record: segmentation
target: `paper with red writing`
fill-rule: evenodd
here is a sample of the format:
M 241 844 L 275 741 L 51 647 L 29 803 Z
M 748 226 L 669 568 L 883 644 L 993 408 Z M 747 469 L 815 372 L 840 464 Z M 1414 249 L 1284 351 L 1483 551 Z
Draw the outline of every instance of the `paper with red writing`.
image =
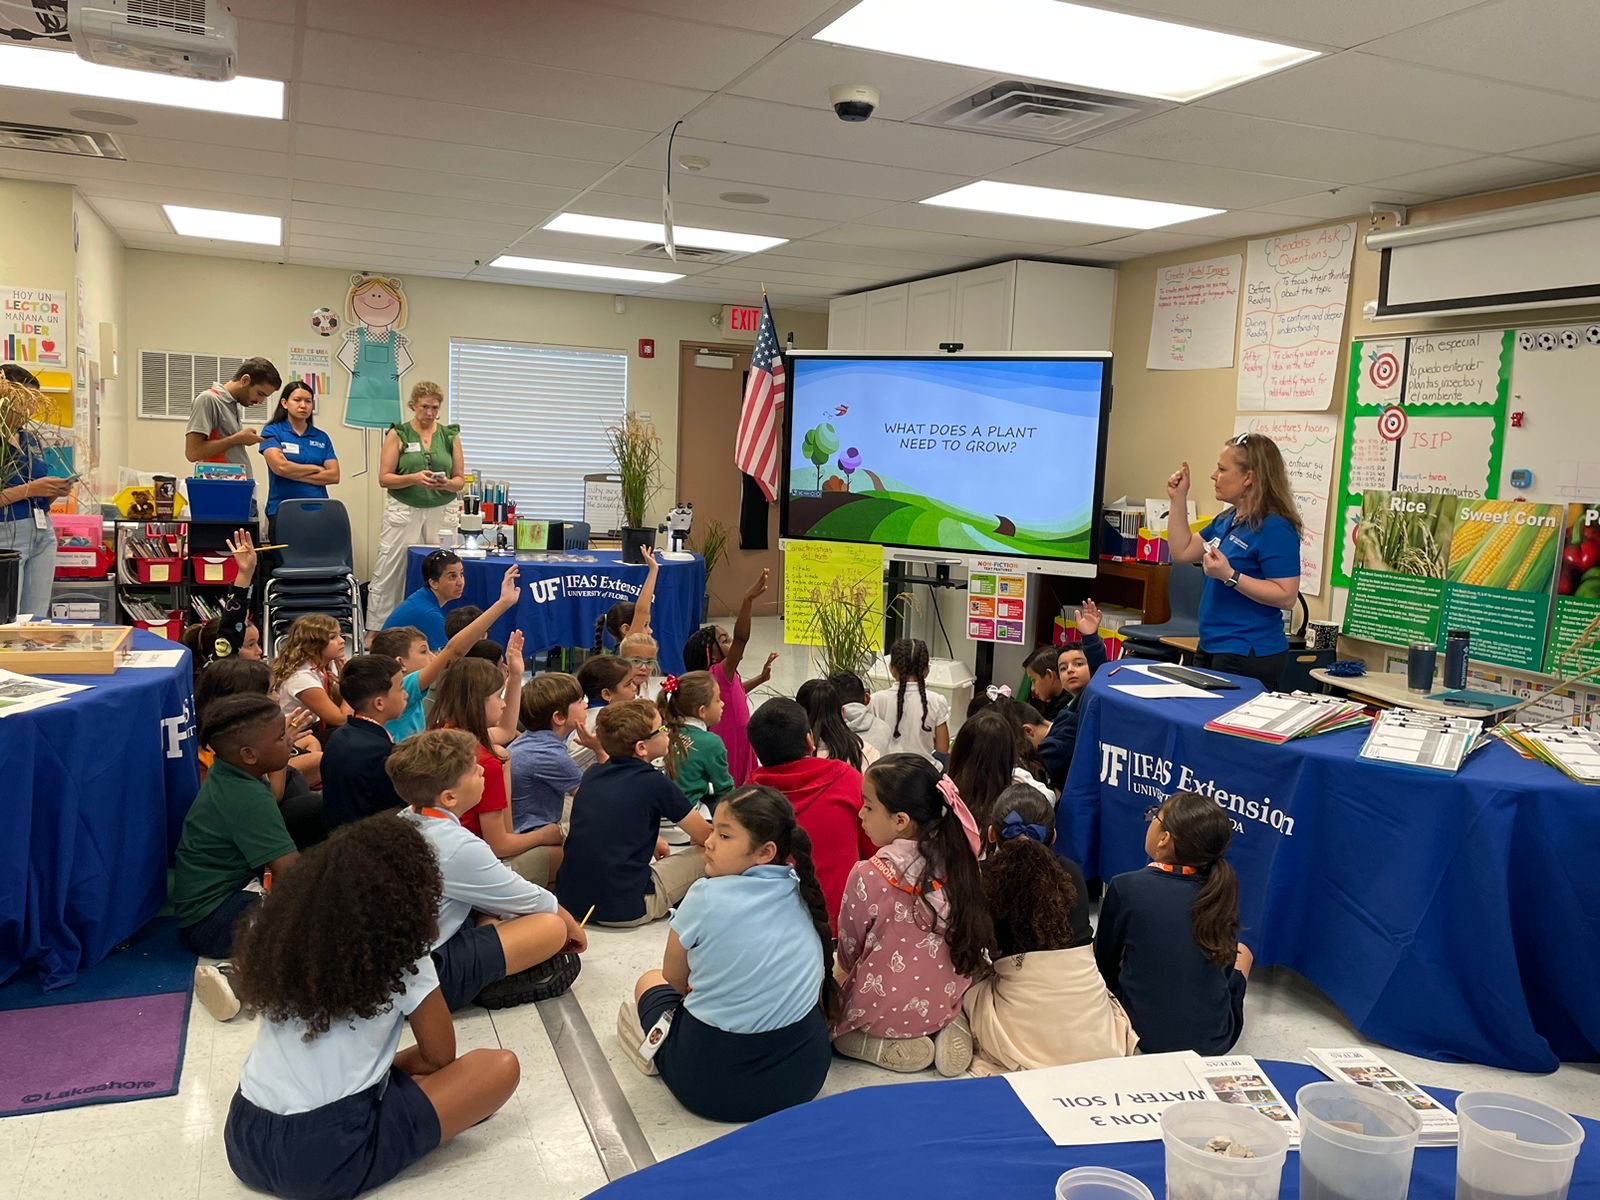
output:
M 1324 411 L 1330 406 L 1341 359 L 1340 347 L 1347 306 L 1356 225 L 1350 223 L 1251 241 L 1248 245 L 1243 305 L 1238 332 L 1237 409 Z

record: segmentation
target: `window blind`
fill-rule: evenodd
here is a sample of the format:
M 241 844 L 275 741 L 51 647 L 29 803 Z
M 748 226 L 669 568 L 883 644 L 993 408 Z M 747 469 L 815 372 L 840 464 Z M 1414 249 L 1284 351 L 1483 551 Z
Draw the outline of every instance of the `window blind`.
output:
M 509 481 L 511 496 L 520 514 L 541 519 L 583 520 L 584 475 L 615 469 L 605 430 L 622 419 L 626 409 L 628 356 L 625 352 L 451 339 L 450 343 L 448 421 L 460 425 L 466 469 L 480 477 Z

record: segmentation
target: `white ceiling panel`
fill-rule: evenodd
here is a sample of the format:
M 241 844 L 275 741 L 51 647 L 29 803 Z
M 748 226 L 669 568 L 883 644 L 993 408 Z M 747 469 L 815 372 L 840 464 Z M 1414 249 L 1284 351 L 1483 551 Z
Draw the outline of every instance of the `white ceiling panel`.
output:
M 1324 219 L 1342 217 L 1365 212 L 1373 205 L 1414 205 L 1438 198 L 1430 194 L 1411 192 L 1398 188 L 1382 187 L 1345 186 L 1332 193 L 1318 193 L 1272 204 L 1267 211 L 1281 212 L 1304 219 Z
M 201 142 L 143 136 L 136 130 L 118 134 L 117 140 L 124 147 L 129 161 L 136 164 L 200 169 L 206 171 L 221 171 L 243 177 L 266 176 L 281 184 L 290 174 L 290 155 L 285 152 L 258 150 L 242 153 L 235 147 Z
M 1564 164 L 1585 169 L 1600 169 L 1600 135 L 1592 135 L 1529 148 L 1523 152 L 1521 156 L 1536 160 Z
M 1292 227 L 1294 219 L 1283 214 L 1262 211 L 1238 210 L 1164 227 L 1160 232 L 1202 237 L 1210 240 L 1258 236 Z
M 169 232 L 169 227 L 158 204 L 144 201 L 127 200 L 103 196 L 87 196 L 91 207 L 110 225 L 123 234 L 137 230 L 148 232 Z
M 1298 45 L 1349 47 L 1477 5 L 1482 0 L 1337 0 L 1277 0 L 1242 3 L 1238 0 L 1119 0 L 1102 6 L 1171 18 L 1184 23 L 1278 39 Z
M 1399 175 L 1392 178 L 1372 181 L 1364 186 L 1376 189 L 1391 187 L 1410 192 L 1433 193 L 1441 197 L 1460 195 L 1471 192 L 1492 190 L 1558 178 L 1572 174 L 1571 168 L 1559 165 L 1501 156 L 1490 156 L 1469 162 Z
M 562 207 L 586 214 L 636 220 L 662 221 L 662 206 L 659 192 L 653 197 L 634 197 L 591 191 L 579 201 Z M 805 237 L 831 227 L 835 222 L 777 215 L 757 216 L 753 214 L 731 226 L 735 231 L 787 238 Z M 714 208 L 674 202 L 675 223 L 700 227 L 723 228 L 736 216 L 726 207 Z M 590 241 L 601 241 L 605 239 L 586 238 Z
M 1356 182 L 1478 157 L 1470 152 L 1366 134 L 1324 129 L 1201 108 L 1173 110 L 1087 140 L 1083 145 L 1088 148 L 1300 178 L 1333 179 L 1337 182 Z
M 1128 232 L 1114 227 L 993 214 L 939 206 L 906 204 L 875 213 L 857 224 L 921 230 L 971 236 L 992 236 L 1011 239 L 1043 249 L 1063 245 L 1090 244 Z
M 292 26 L 240 18 L 238 22 L 239 47 L 238 74 L 276 80 L 289 80 L 293 73 L 295 33 Z
M 127 134 L 232 147 L 240 150 L 287 151 L 291 126 L 285 121 L 204 113 L 158 106 L 110 101 L 0 87 L 0 111 L 7 120 L 74 129 L 104 130 L 120 139 Z M 135 125 L 109 125 L 72 116 L 71 109 L 107 111 L 134 119 Z
M 1149 230 L 1109 239 L 1100 244 L 1120 252 L 1131 252 L 1135 256 L 1173 252 L 1199 248 L 1217 240 L 1210 237 L 1174 233 L 1163 230 Z
M 738 186 L 738 190 L 760 190 L 762 184 L 832 192 L 840 195 L 902 201 L 920 199 L 960 185 L 972 176 L 933 169 L 914 169 L 858 160 L 801 154 L 771 145 L 726 144 L 681 136 L 674 140 L 674 159 L 681 159 L 684 154 L 699 154 L 711 160 L 702 174 Z M 633 156 L 630 164 L 648 170 L 665 170 L 665 138 L 660 140 Z M 682 175 L 674 168 L 675 183 Z
M 767 217 L 798 217 L 831 222 L 849 221 L 894 204 L 893 200 L 867 198 L 825 191 L 775 187 L 768 184 L 726 180 L 675 170 L 672 184 L 674 201 L 724 211 L 716 226 L 740 232 L 760 232 L 754 226 Z M 662 188 L 662 172 L 633 166 L 613 171 L 594 187 L 594 194 L 625 195 L 659 200 Z M 747 192 L 757 189 L 770 200 L 760 205 L 733 204 L 720 200 L 723 192 Z
M 747 29 L 788 36 L 815 23 L 832 9 L 849 7 L 840 0 L 698 0 L 690 7 L 681 0 L 606 0 L 609 6 L 634 11 L 679 16 L 688 8 L 697 20 L 720 26 Z
M 1003 181 L 1229 209 L 1255 207 L 1322 187 L 1334 186 L 1332 181 L 1293 178 L 1228 169 L 1203 163 L 1178 163 L 1070 146 L 996 172 L 995 178 Z
M 425 140 L 416 137 L 370 133 L 358 135 L 324 126 L 299 126 L 293 142 L 296 153 L 404 169 L 420 169 L 472 177 L 562 188 L 583 188 L 595 182 L 609 169 L 604 163 Z
M 527 225 L 519 223 L 468 221 L 455 214 L 448 216 L 373 211 L 347 206 L 296 201 L 290 204 L 290 219 L 296 222 L 307 222 L 325 227 L 374 228 L 425 235 L 431 239 L 460 234 L 484 237 L 500 237 L 508 242 L 526 233 Z
M 438 263 L 465 273 L 487 254 L 492 256 L 499 248 L 475 251 L 446 247 L 398 243 L 379 238 L 329 237 L 296 233 L 289 241 L 289 250 L 328 254 L 345 251 L 358 258 L 365 259 L 402 255 L 418 261 Z
M 1505 152 L 1551 140 L 1552 131 L 1577 135 L 1600 128 L 1600 102 L 1486 80 L 1361 53 L 1349 52 L 1302 65 L 1297 69 L 1248 84 L 1199 102 L 1199 106 L 1315 126 L 1336 128 L 1482 152 Z
M 836 84 L 869 84 L 879 89 L 881 101 L 874 120 L 904 121 L 960 96 L 971 94 L 995 77 L 987 72 L 872 53 L 803 39 L 792 42 L 729 89 L 733 94 L 832 112 L 827 89 Z
M 508 207 L 524 207 L 530 211 L 552 210 L 562 206 L 579 192 L 576 187 L 546 187 L 509 181 L 468 177 L 444 172 L 388 167 L 339 158 L 298 155 L 295 161 L 296 179 L 312 182 L 331 183 L 495 203 Z
M 879 267 L 904 275 L 932 274 L 959 269 L 966 265 L 966 260 L 953 254 L 922 253 L 883 246 L 848 245 L 820 240 L 833 234 L 831 229 L 810 239 L 788 243 L 773 252 L 790 258 Z
M 320 183 L 297 179 L 292 186 L 292 200 L 311 203 L 335 205 L 378 213 L 390 212 L 428 216 L 458 217 L 462 220 L 486 223 L 519 225 L 525 228 L 545 219 L 555 210 L 496 204 L 410 192 L 385 191 L 373 187 Z
M 469 258 L 498 253 L 522 234 L 521 230 L 476 226 L 439 230 L 419 239 L 417 231 L 390 226 L 384 219 L 352 223 L 311 220 L 291 215 L 293 232 L 292 243 L 298 245 L 302 238 L 341 239 L 379 243 L 396 248 L 411 245 L 468 254 Z
M 333 268 L 338 270 L 412 274 L 446 278 L 465 279 L 469 273 L 436 262 L 397 256 L 376 256 L 361 258 L 345 253 L 328 253 L 308 250 L 293 252 L 286 260 L 296 265 Z M 342 286 L 335 297 L 343 295 Z
M 952 255 L 968 263 L 991 262 L 1038 252 L 1039 243 L 1032 241 L 1011 241 L 938 232 L 917 228 L 852 224 L 837 226 L 816 236 L 814 240 L 836 244 L 896 248 L 921 253 Z

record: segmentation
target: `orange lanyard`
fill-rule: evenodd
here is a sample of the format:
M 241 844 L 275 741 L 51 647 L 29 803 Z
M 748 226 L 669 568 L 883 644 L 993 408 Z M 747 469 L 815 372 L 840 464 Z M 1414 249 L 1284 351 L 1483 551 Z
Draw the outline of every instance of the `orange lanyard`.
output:
M 1187 876 L 1193 876 L 1198 874 L 1198 869 L 1192 866 L 1154 862 L 1149 862 L 1147 866 L 1169 874 Z
M 900 882 L 885 863 L 876 857 L 869 860 L 871 864 L 883 877 L 890 886 L 906 894 L 915 896 L 922 894 L 918 888 Z M 932 879 L 932 890 L 937 891 L 942 889 L 943 883 L 937 879 Z

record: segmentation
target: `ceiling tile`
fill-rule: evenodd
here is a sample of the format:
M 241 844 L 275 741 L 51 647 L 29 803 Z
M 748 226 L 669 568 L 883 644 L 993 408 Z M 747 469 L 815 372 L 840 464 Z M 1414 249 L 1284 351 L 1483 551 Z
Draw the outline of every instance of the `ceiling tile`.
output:
M 1319 219 L 1347 218 L 1367 213 L 1372 205 L 1415 205 L 1437 198 L 1429 194 L 1412 192 L 1397 188 L 1382 187 L 1345 186 L 1334 192 L 1317 193 L 1268 205 L 1266 211 L 1284 213 L 1302 218 Z
M 1406 191 L 1434 194 L 1441 197 L 1453 197 L 1558 178 L 1572 174 L 1571 168 L 1518 158 L 1491 156 L 1471 161 L 1372 181 L 1365 186 L 1376 189 L 1395 188 Z
M 659 191 L 652 197 L 632 197 L 592 191 L 582 197 L 581 203 L 565 206 L 586 214 L 635 220 L 662 221 L 662 206 Z M 792 239 L 807 236 L 831 227 L 832 221 L 773 215 L 757 219 L 753 218 L 732 226 L 736 230 Z M 700 227 L 723 228 L 730 214 L 727 208 L 712 208 L 674 202 L 675 223 Z M 585 237 L 584 241 L 593 243 L 607 240 Z
M 609 168 L 603 163 L 427 140 L 412 136 L 369 133 L 356 134 L 333 127 L 301 125 L 296 128 L 293 145 L 296 153 L 410 170 L 421 169 L 464 176 L 574 189 L 589 186 L 602 177 Z
M 289 222 L 289 237 L 292 245 L 299 245 L 306 237 L 333 240 L 341 238 L 400 246 L 430 247 L 455 253 L 468 252 L 469 258 L 496 254 L 520 237 L 524 231 L 513 227 L 475 226 L 424 231 L 395 227 L 388 222 L 386 214 L 373 214 L 371 220 L 350 222 L 329 222 L 291 215 Z
M 1520 152 L 1521 157 L 1591 169 L 1600 169 L 1600 135 L 1592 135 L 1528 148 Z
M 1472 7 L 1481 0 L 1344 0 L 1332 5 L 1324 0 L 1274 0 L 1270 3 L 1243 4 L 1236 0 L 1117 0 L 1115 8 L 1171 18 L 1184 23 L 1278 39 L 1294 44 L 1348 47 Z
M 346 253 L 361 260 L 390 255 L 402 255 L 415 261 L 439 263 L 465 272 L 473 267 L 474 263 L 498 252 L 499 246 L 477 252 L 433 245 L 424 240 L 391 240 L 376 236 L 366 238 L 310 235 L 291 230 L 288 242 L 290 250 L 317 253 Z
M 196 112 L 167 107 L 88 98 L 0 87 L 4 114 L 7 120 L 59 127 L 102 130 L 120 139 L 132 135 L 229 147 L 237 151 L 286 152 L 289 142 L 289 124 L 284 121 Z M 91 108 L 134 118 L 137 124 L 109 126 L 86 122 L 70 114 L 73 108 Z
M 1331 181 L 1294 178 L 1234 170 L 1202 163 L 1178 163 L 1069 146 L 995 173 L 994 178 L 1004 181 L 1230 209 L 1254 207 L 1332 185 Z
M 459 234 L 504 238 L 508 242 L 524 234 L 528 230 L 524 223 L 491 222 L 466 220 L 453 211 L 450 216 L 417 214 L 365 209 L 351 206 L 308 202 L 296 200 L 290 204 L 290 220 L 295 223 L 310 222 L 329 227 L 381 228 L 396 232 L 403 231 L 433 237 L 446 237 Z
M 691 9 L 696 20 L 722 26 L 755 30 L 787 36 L 809 26 L 838 5 L 839 0 L 696 0 Z M 606 0 L 612 7 L 677 16 L 685 11 L 683 0 Z
M 508 181 L 474 178 L 443 172 L 380 166 L 338 158 L 297 155 L 295 162 L 296 181 L 331 183 L 496 203 L 509 207 L 524 206 L 530 210 L 556 209 L 568 202 L 579 190 L 573 187 L 545 187 Z
M 904 275 L 934 274 L 963 267 L 967 260 L 951 254 L 923 253 L 884 246 L 849 245 L 820 240 L 833 234 L 831 230 L 807 239 L 789 243 L 770 253 L 780 253 L 786 257 L 879 267 Z
M 1214 239 L 1258 236 L 1291 228 L 1295 218 L 1279 213 L 1238 210 L 1165 227 L 1160 231 L 1183 235 L 1196 235 Z
M 906 204 L 883 210 L 860 222 L 856 226 L 888 226 L 901 229 L 919 229 L 952 234 L 1005 238 L 1035 245 L 1040 249 L 1069 244 L 1091 244 L 1127 232 L 1114 227 L 1002 215 L 920 204 Z
M 729 89 L 733 94 L 833 112 L 827 90 L 835 84 L 868 84 L 880 90 L 880 104 L 873 120 L 904 121 L 955 98 L 973 93 L 995 77 L 991 73 L 930 62 L 884 55 L 804 39 L 791 42 Z
M 765 145 L 734 145 L 679 136 L 674 142 L 674 158 L 680 160 L 684 154 L 700 154 L 710 159 L 711 165 L 702 172 L 703 177 L 719 179 L 742 190 L 763 190 L 764 184 L 888 200 L 916 200 L 969 182 L 970 176 L 935 170 L 914 169 L 849 159 L 809 155 Z M 660 172 L 665 166 L 665 138 L 634 155 L 630 165 Z M 674 169 L 674 184 L 684 175 Z
M 238 20 L 238 74 L 282 81 L 290 80 L 293 72 L 295 35 L 292 25 L 270 23 L 242 18 Z
M 86 191 L 84 195 L 90 204 L 103 219 L 123 235 L 136 230 L 148 232 L 169 232 L 169 227 L 158 204 L 152 202 L 120 199 L 114 197 L 97 195 Z
M 556 210 L 554 205 L 544 208 L 521 205 L 494 204 L 449 197 L 380 189 L 375 187 L 312 182 L 297 178 L 292 187 L 292 200 L 344 206 L 377 212 L 392 212 L 434 216 L 458 217 L 463 220 L 520 225 L 526 229 L 545 220 Z
M 1106 240 L 1094 248 L 1107 247 L 1120 251 L 1131 251 L 1138 255 L 1165 253 L 1197 248 L 1211 244 L 1215 239 L 1210 237 L 1172 233 L 1165 230 L 1151 230 Z
M 725 218 L 719 218 L 716 227 L 760 233 L 763 220 L 774 217 L 797 217 L 834 222 L 850 220 L 892 205 L 894 200 L 868 198 L 825 191 L 777 187 L 763 181 L 717 179 L 675 170 L 672 182 L 674 201 L 725 212 Z M 662 187 L 662 172 L 636 167 L 623 167 L 612 172 L 596 185 L 593 193 L 660 199 Z M 766 204 L 736 204 L 721 200 L 722 193 L 753 192 L 769 197 Z
M 130 162 L 167 167 L 196 168 L 206 171 L 221 171 L 242 176 L 267 176 L 279 184 L 290 176 L 290 155 L 284 152 L 260 150 L 242 153 L 232 146 L 210 144 L 202 141 L 147 137 L 134 130 L 117 134 Z

